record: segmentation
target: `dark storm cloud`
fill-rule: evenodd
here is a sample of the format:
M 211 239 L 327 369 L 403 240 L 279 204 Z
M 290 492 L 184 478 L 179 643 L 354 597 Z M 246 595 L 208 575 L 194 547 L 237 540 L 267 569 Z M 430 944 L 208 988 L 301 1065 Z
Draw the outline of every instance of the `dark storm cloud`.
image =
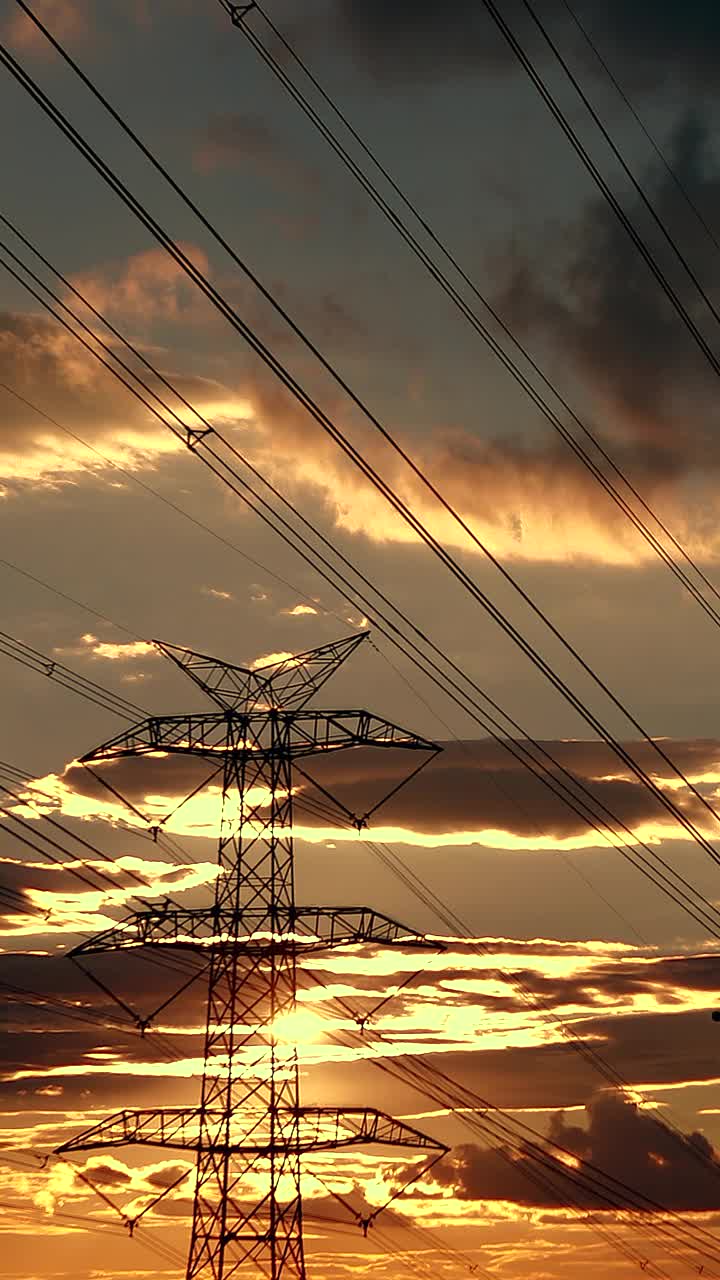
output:
M 587 1105 L 587 1128 L 567 1123 L 562 1113 L 552 1119 L 549 1135 L 552 1141 L 575 1157 L 592 1164 L 623 1186 L 613 1186 L 610 1196 L 620 1209 L 637 1203 L 629 1189 L 671 1210 L 704 1211 L 720 1209 L 720 1166 L 707 1139 L 700 1132 L 680 1136 L 660 1124 L 650 1111 L 642 1110 L 620 1094 L 601 1093 Z M 530 1176 L 535 1166 L 525 1146 L 515 1159 L 507 1148 L 488 1151 L 470 1143 L 459 1147 L 432 1173 L 442 1186 L 451 1186 L 460 1200 L 506 1200 L 525 1205 L 554 1208 L 580 1204 L 583 1208 L 603 1211 L 613 1207 L 591 1189 L 579 1189 L 566 1165 L 553 1153 L 547 1157 L 553 1167 L 548 1170 L 556 1181 L 559 1196 L 554 1196 Z
M 483 4 L 468 0 L 449 0 L 444 4 L 398 0 L 389 5 L 383 0 L 334 0 L 332 8 L 341 36 L 368 71 L 382 80 L 450 79 L 459 74 L 520 70 L 517 58 Z M 602 52 L 635 85 L 652 89 L 671 73 L 688 83 L 714 82 L 720 45 L 720 14 L 713 0 L 634 0 L 587 0 L 576 8 L 580 19 Z M 540 62 L 541 70 L 552 55 L 539 30 L 531 22 L 523 3 L 513 7 L 499 6 L 502 17 L 510 23 L 525 52 Z M 566 14 L 549 28 L 563 53 L 588 54 L 579 32 Z M 597 72 L 597 65 L 590 59 L 586 65 Z
M 588 206 L 577 221 L 544 246 L 542 266 L 527 254 L 515 254 L 497 302 L 502 312 L 519 331 L 550 340 L 570 358 L 592 390 L 619 438 L 613 445 L 613 454 L 658 491 L 667 488 L 697 468 L 720 463 L 716 376 L 610 206 L 598 198 Z M 679 199 L 676 182 L 664 169 L 655 168 L 643 178 L 643 186 L 664 224 L 674 232 L 710 295 L 720 282 L 720 255 Z M 720 216 L 720 170 L 710 157 L 708 127 L 693 116 L 686 118 L 674 135 L 671 157 L 674 169 L 712 226 Z M 675 284 L 678 278 L 670 253 L 637 196 L 623 200 L 627 212 Z M 708 310 L 687 278 L 678 291 L 700 330 L 707 330 Z

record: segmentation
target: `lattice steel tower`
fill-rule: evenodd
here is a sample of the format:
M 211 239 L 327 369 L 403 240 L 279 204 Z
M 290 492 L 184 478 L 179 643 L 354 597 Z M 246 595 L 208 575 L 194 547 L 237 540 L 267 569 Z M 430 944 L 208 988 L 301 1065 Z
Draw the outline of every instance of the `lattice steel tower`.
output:
M 207 909 L 183 909 L 168 905 L 137 913 L 74 950 L 73 957 L 145 947 L 189 947 L 208 959 L 209 971 L 203 1081 L 199 1107 L 121 1111 L 63 1145 L 61 1153 L 140 1143 L 195 1152 L 196 1182 L 186 1280 L 221 1280 L 263 1272 L 273 1280 L 302 1280 L 305 1276 L 302 1223 L 301 1166 L 304 1154 L 372 1143 L 436 1152 L 445 1149 L 433 1139 L 373 1108 L 302 1107 L 299 1100 L 297 1051 L 280 1043 L 274 1029 L 278 1018 L 295 1009 L 297 990 L 296 962 L 300 954 L 365 941 L 386 946 L 429 943 L 395 921 L 368 908 L 295 906 L 292 824 L 295 773 L 309 782 L 300 760 L 356 747 L 396 748 L 430 757 L 439 749 L 432 743 L 364 710 L 311 710 L 308 702 L 364 638 L 356 636 L 252 671 L 170 645 L 159 646 L 216 705 L 206 713 L 151 717 L 87 754 L 82 762 L 104 769 L 125 758 L 163 754 L 191 756 L 208 762 L 212 775 L 222 776 L 222 812 L 214 903 Z

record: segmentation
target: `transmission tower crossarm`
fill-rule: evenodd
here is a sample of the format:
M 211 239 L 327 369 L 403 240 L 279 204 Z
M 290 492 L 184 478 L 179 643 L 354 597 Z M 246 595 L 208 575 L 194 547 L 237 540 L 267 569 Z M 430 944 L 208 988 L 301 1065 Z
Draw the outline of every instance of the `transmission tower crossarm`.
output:
M 54 1151 L 57 1156 L 90 1149 L 139 1145 L 156 1146 L 197 1152 L 201 1147 L 220 1153 L 268 1156 L 275 1150 L 286 1150 L 288 1132 L 293 1131 L 296 1149 L 304 1154 L 359 1146 L 378 1145 L 443 1153 L 450 1149 L 445 1144 L 375 1108 L 294 1107 L 278 1113 L 278 1131 L 274 1140 L 268 1140 L 259 1121 L 261 1113 L 235 1117 L 232 1127 L 227 1126 L 227 1114 L 221 1109 L 145 1109 L 120 1111 L 66 1142 Z
M 199 1112 L 196 1106 L 187 1108 L 128 1109 L 117 1112 L 70 1139 L 56 1149 L 55 1155 L 65 1155 L 98 1147 L 117 1147 L 139 1144 L 187 1150 L 195 1150 L 199 1120 Z M 222 1117 L 222 1111 L 217 1110 L 218 1123 Z
M 133 913 L 116 925 L 83 942 L 70 953 L 71 957 L 150 947 L 185 947 L 201 952 L 224 944 L 241 945 L 247 953 L 286 950 L 301 953 L 339 946 L 369 943 L 385 946 L 405 946 L 441 950 L 441 945 L 388 916 L 369 907 L 328 906 L 296 908 L 276 918 L 276 932 L 269 934 L 267 910 L 263 908 L 245 909 L 238 912 L 202 908 L 156 909 Z
M 262 714 L 249 714 L 231 710 L 214 712 L 150 717 L 120 733 L 82 757 L 80 763 L 87 765 L 131 757 L 150 756 L 156 753 L 193 755 L 219 762 L 224 754 L 259 762 L 270 758 L 278 748 L 268 734 L 270 725 L 285 736 L 284 750 L 292 759 L 363 746 L 421 751 L 434 755 L 441 751 L 439 745 L 372 713 L 362 710 L 301 710 L 296 711 L 270 710 Z
M 411 1147 L 428 1151 L 447 1152 L 449 1147 L 410 1125 L 374 1108 L 346 1108 L 302 1107 L 297 1110 L 301 1121 L 310 1121 L 316 1129 L 312 1150 L 370 1143 L 392 1146 Z

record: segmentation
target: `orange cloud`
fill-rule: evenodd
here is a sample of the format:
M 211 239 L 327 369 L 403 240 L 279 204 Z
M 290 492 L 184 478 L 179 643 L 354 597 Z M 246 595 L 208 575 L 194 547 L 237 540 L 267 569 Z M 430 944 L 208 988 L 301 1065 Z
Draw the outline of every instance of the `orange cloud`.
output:
M 118 466 L 131 471 L 156 465 L 159 458 L 185 453 L 185 448 L 155 416 L 134 398 L 69 334 L 38 313 L 0 313 L 0 376 L 24 401 L 2 391 L 2 417 L 0 421 L 0 480 L 52 485 L 76 479 L 79 474 L 94 475 Z M 169 369 L 169 374 L 178 390 L 206 417 L 224 422 L 244 420 L 248 411 L 247 402 L 216 382 Z M 181 420 L 195 421 L 187 410 Z
M 71 283 L 98 310 L 107 315 L 141 322 L 145 325 L 161 319 L 175 321 L 203 307 L 201 296 L 184 272 L 163 248 L 153 248 L 71 277 Z M 193 244 L 181 241 L 178 247 L 203 274 L 210 275 L 210 264 L 205 252 Z
M 52 32 L 58 41 L 66 45 L 78 46 L 89 38 L 91 28 L 91 11 L 88 0 L 35 0 L 33 8 L 39 18 Z M 47 57 L 52 56 L 51 47 L 43 35 L 25 14 L 18 7 L 5 24 L 6 38 L 20 50 L 34 56 Z

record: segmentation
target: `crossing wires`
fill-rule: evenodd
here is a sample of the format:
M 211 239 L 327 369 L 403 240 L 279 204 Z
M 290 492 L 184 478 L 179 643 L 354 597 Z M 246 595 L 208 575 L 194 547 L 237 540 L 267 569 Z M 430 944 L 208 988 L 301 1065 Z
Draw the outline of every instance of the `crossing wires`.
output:
M 245 456 L 154 368 L 151 362 L 112 325 L 109 330 L 140 363 L 189 410 L 197 422 L 191 426 L 125 359 L 33 272 L 9 246 L 4 246 L 12 261 L 0 259 L 6 270 L 38 300 L 68 332 L 217 477 L 354 607 L 361 607 L 369 620 L 435 684 L 558 797 L 626 856 L 714 936 L 720 914 L 655 850 L 641 840 L 583 782 L 562 766 L 544 746 L 527 733 L 420 628 L 378 588 L 248 460 Z M 715 860 L 715 851 L 690 820 L 633 760 L 633 768 L 666 809 Z M 611 743 L 625 761 L 633 759 L 625 748 L 613 738 Z M 69 287 L 84 305 L 90 305 L 73 285 Z M 249 472 L 254 483 L 248 482 L 236 464 Z M 89 307 L 94 316 L 106 324 L 99 310 Z M 612 836 L 603 833 L 607 823 Z M 53 267 L 53 274 L 66 281 Z
M 647 790 L 653 793 L 659 805 L 674 815 L 715 862 L 719 856 L 702 832 L 673 802 L 554 669 L 439 542 L 396 491 L 367 460 L 243 320 L 235 310 L 69 122 L 7 50 L 0 47 L 0 60 L 126 205 L 161 244 L 210 301 L 353 464 L 378 491 L 487 614 L 592 729 L 607 743 Z M 704 809 L 717 821 L 718 816 L 708 798 L 674 765 L 664 747 L 647 733 L 628 709 L 508 572 L 420 471 L 387 430 L 348 388 L 348 393 L 384 437 L 461 524 L 471 538 L 536 615 L 597 686 L 624 715 L 662 761 L 673 769 Z M 206 432 L 187 428 L 186 444 L 196 452 L 202 443 Z M 302 332 L 286 317 L 294 331 Z M 286 316 L 274 298 L 274 306 Z
M 507 618 L 398 493 L 367 460 L 240 316 L 74 127 L 5 48 L 0 45 L 0 61 L 124 203 L 162 245 L 207 298 L 338 447 L 485 612 L 593 730 L 616 752 L 644 786 L 653 791 L 660 806 L 674 808 L 678 819 L 687 829 L 692 825 L 614 737 L 537 650 Z M 660 743 L 651 737 L 636 718 L 500 561 L 350 386 L 174 180 L 45 27 L 34 16 L 24 0 L 17 1 L 77 75 L 208 230 L 309 351 L 332 377 L 385 441 L 522 600 L 597 687 L 624 716 L 664 763 L 670 766 L 714 820 L 720 820 L 710 801 L 677 769 Z M 693 835 L 713 860 L 719 860 L 715 851 L 695 825 Z M 193 430 L 188 437 L 188 446 L 196 449 L 204 433 Z
M 709 577 L 643 497 L 637 486 L 614 460 L 602 442 L 543 371 L 526 346 L 519 339 L 422 212 L 322 85 L 293 45 L 285 37 L 260 3 L 239 6 L 218 0 L 260 58 L 329 145 L 349 173 L 355 179 L 473 329 L 521 387 L 542 415 L 648 545 L 715 625 L 720 625 L 720 615 L 716 604 L 704 594 L 704 588 L 720 604 L 720 593 Z M 591 454 L 567 427 L 555 409 L 499 342 L 385 196 L 366 170 L 362 168 L 250 23 L 255 13 L 260 16 L 293 65 L 301 71 L 328 110 L 336 118 L 425 235 L 498 328 L 592 448 Z M 681 559 L 679 564 L 652 527 L 662 534 Z M 621 488 L 602 470 L 604 463 Z

